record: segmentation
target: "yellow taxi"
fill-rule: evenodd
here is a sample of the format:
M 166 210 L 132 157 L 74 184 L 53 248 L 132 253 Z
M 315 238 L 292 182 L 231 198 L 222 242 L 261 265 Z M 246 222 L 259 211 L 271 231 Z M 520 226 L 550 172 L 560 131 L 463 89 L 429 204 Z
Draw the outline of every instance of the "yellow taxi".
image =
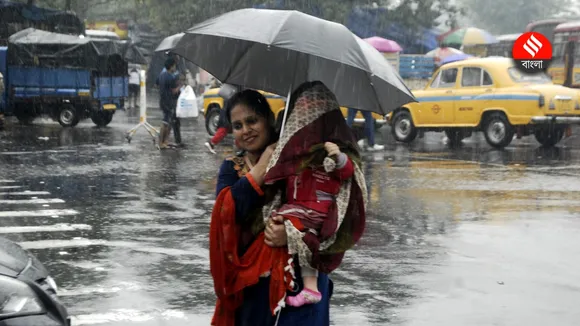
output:
M 423 90 L 412 91 L 419 102 L 410 103 L 387 115 L 387 120 L 392 129 L 392 134 L 397 141 L 409 143 L 415 139 L 419 131 L 443 131 L 452 142 L 458 142 L 470 136 L 473 131 L 482 131 L 488 143 L 495 148 L 502 148 L 508 146 L 516 133 L 519 137 L 533 134 L 538 142 L 547 147 L 556 145 L 566 134 L 571 135 L 570 124 L 580 124 L 580 91 L 553 84 L 549 76 L 543 73 L 530 75 L 520 72 L 511 58 L 497 57 L 470 59 L 446 64 L 440 67 Z
M 206 129 L 209 134 L 213 136 L 216 132 L 219 119 L 220 111 L 224 106 L 224 99 L 218 94 L 220 89 L 221 88 L 212 88 L 203 93 L 203 106 Z M 258 91 L 265 96 L 276 118 L 276 126 L 278 131 L 282 123 L 286 101 L 286 97 L 285 97 L 262 91 Z M 373 116 L 375 120 L 375 128 L 379 128 L 386 123 L 386 119 L 379 114 L 373 113 Z M 364 125 L 364 119 L 360 111 L 358 112 L 353 124 L 355 126 L 360 126 Z M 341 107 L 341 110 L 346 119 L 348 110 L 346 107 Z

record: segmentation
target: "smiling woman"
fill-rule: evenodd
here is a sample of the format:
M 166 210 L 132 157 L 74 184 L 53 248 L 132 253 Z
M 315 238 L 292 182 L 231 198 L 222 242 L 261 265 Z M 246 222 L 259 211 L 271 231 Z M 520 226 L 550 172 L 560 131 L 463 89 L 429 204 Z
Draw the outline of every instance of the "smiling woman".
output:
M 234 138 L 243 151 L 236 156 L 225 160 L 220 169 L 217 182 L 216 200 L 212 214 L 210 229 L 210 268 L 217 300 L 212 325 L 221 326 L 287 326 L 291 325 L 320 326 L 329 324 L 329 302 L 332 291 L 332 283 L 327 275 L 321 274 L 318 278 L 318 286 L 322 299 L 318 304 L 299 307 L 287 307 L 281 310 L 279 306 L 288 290 L 293 290 L 283 279 L 293 279 L 291 272 L 285 269 L 289 263 L 286 228 L 281 222 L 270 218 L 264 219 L 262 212 L 266 204 L 275 202 L 275 196 L 283 185 L 264 185 L 266 170 L 275 149 L 278 136 L 275 130 L 275 119 L 266 98 L 255 90 L 245 90 L 234 95 L 227 103 L 225 107 L 227 118 L 231 123 Z M 297 285 L 302 284 L 300 269 L 295 269 Z

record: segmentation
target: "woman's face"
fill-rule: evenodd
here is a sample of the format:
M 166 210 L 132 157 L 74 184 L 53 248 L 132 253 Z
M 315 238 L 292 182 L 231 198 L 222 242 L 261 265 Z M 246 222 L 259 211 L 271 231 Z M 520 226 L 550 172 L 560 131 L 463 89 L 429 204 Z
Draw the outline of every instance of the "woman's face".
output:
M 243 149 L 249 152 L 260 152 L 264 150 L 268 144 L 269 136 L 270 138 L 268 124 L 266 118 L 259 115 L 251 108 L 244 104 L 238 104 L 231 110 L 232 131 L 235 138 L 241 147 Z

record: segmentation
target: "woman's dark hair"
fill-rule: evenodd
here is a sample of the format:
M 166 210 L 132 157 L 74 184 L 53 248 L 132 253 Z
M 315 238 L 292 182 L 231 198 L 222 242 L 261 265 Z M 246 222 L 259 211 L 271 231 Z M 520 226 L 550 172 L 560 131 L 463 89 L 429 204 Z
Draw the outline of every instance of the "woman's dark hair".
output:
M 270 140 L 267 145 L 277 142 L 278 140 L 278 135 L 275 129 L 275 118 L 270 106 L 266 99 L 262 94 L 254 90 L 248 89 L 235 93 L 225 104 L 224 110 L 226 111 L 227 122 L 231 127 L 231 113 L 234 107 L 240 104 L 245 105 L 253 110 L 258 115 L 265 118 L 270 130 Z

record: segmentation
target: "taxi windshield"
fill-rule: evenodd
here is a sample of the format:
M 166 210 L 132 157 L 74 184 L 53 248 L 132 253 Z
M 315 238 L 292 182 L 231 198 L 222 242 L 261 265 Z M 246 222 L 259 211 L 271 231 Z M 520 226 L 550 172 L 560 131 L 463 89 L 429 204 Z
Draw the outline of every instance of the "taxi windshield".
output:
M 552 83 L 551 78 L 546 74 L 542 72 L 542 73 L 529 74 L 521 71 L 515 67 L 508 68 L 508 72 L 512 80 L 517 83 L 522 83 L 543 84 Z

